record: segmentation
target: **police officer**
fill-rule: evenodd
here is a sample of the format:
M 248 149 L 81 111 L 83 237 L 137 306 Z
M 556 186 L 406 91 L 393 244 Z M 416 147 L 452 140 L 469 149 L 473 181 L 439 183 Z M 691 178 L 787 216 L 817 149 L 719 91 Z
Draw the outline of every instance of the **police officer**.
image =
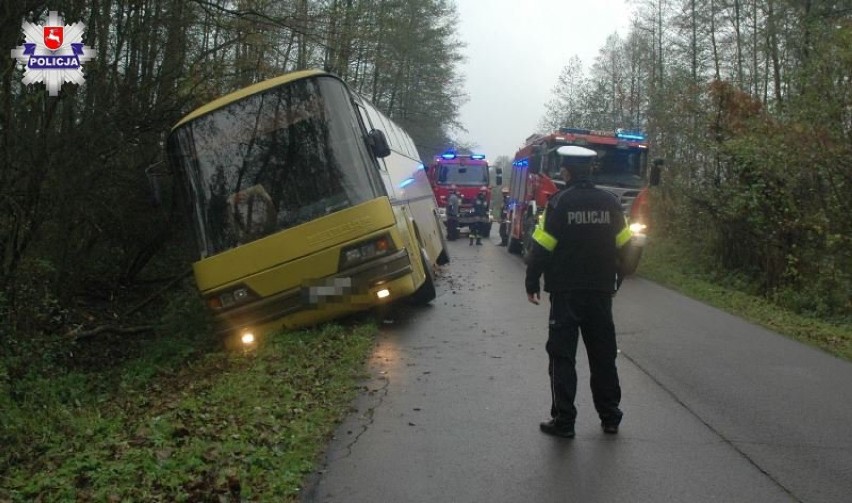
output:
M 447 217 L 446 223 L 447 227 L 447 240 L 452 241 L 458 238 L 458 222 L 461 200 L 457 192 L 457 187 L 452 184 L 447 201 L 446 213 Z
M 591 374 L 590 382 L 594 405 L 605 433 L 616 434 L 623 415 L 619 407 L 621 393 L 615 360 L 617 351 L 612 313 L 612 298 L 619 286 L 621 276 L 618 270 L 620 251 L 630 239 L 630 232 L 626 225 L 621 206 L 612 194 L 597 188 L 587 179 L 596 151 L 576 146 L 562 146 L 557 151 L 562 157 L 560 172 L 566 183 L 565 189 L 554 195 L 548 203 L 542 221 L 533 233 L 533 244 L 528 258 L 525 284 L 529 302 L 539 304 L 539 277 L 544 274 L 544 288 L 550 295 L 549 333 L 546 348 L 549 359 L 548 371 L 552 390 L 551 420 L 540 424 L 540 429 L 547 434 L 568 438 L 575 437 L 574 426 L 577 412 L 574 404 L 577 382 L 575 365 L 578 339 L 581 334 L 587 350 Z
M 483 186 L 478 193 L 473 203 L 473 214 L 474 220 L 470 226 L 470 245 L 473 245 L 475 239 L 476 245 L 481 245 L 481 238 L 485 232 L 485 227 L 488 223 L 488 203 L 486 197 L 487 188 Z

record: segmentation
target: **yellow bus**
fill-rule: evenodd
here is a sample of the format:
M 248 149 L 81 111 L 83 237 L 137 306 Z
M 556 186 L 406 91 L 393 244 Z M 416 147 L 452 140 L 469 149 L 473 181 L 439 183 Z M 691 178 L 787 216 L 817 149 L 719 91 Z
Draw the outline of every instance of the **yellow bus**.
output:
M 189 204 L 201 258 L 192 265 L 197 286 L 221 333 L 240 335 L 248 343 L 257 332 L 308 326 L 404 298 L 425 304 L 435 298 L 434 268 L 449 261 L 435 201 L 421 159 L 409 135 L 336 76 L 315 69 L 285 74 L 233 92 L 193 111 L 177 123 L 169 134 L 167 145 L 170 162 L 179 177 Z

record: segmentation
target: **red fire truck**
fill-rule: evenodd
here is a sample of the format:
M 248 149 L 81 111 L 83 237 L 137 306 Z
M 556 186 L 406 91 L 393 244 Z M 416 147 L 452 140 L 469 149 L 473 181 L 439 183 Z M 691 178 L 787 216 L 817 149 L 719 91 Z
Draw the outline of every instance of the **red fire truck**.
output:
M 530 245 L 532 232 L 550 197 L 565 186 L 559 175 L 560 158 L 556 151 L 560 146 L 575 145 L 594 150 L 597 154 L 591 172 L 592 181 L 599 187 L 614 194 L 622 204 L 633 235 L 630 243 L 628 263 L 625 268 L 630 273 L 636 272 L 647 237 L 648 216 L 648 188 L 659 183 L 662 160 L 656 160 L 649 168 L 648 161 L 648 145 L 642 132 L 619 129 L 614 131 L 603 131 L 575 128 L 561 128 L 545 135 L 535 134 L 527 138 L 524 144 L 514 157 L 508 208 L 508 250 L 512 253 L 524 254 Z
M 458 154 L 454 151 L 448 151 L 436 156 L 430 164 L 426 166 L 427 176 L 430 181 L 442 219 L 445 219 L 447 200 L 451 189 L 455 188 L 461 200 L 458 224 L 459 229 L 469 226 L 475 219 L 473 215 L 473 202 L 480 190 L 485 189 L 489 208 L 491 208 L 492 191 L 493 187 L 488 163 L 483 154 Z M 502 170 L 498 167 L 495 171 L 496 179 L 496 185 L 502 185 Z M 485 228 L 484 238 L 489 236 L 493 218 L 489 215 L 489 223 Z

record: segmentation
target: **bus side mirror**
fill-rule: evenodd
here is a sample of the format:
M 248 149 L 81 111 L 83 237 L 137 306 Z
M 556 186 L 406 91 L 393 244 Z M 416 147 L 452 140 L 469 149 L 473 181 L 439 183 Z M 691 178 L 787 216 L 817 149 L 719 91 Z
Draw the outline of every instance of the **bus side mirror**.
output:
M 661 177 L 661 171 L 664 164 L 664 159 L 657 159 L 653 161 L 653 165 L 650 171 L 649 180 L 649 185 L 654 187 L 660 185 Z
M 503 172 L 501 167 L 497 167 L 496 169 L 495 167 L 496 181 L 496 185 L 501 186 L 502 186 L 503 182 Z
M 383 132 L 377 129 L 372 129 L 368 134 L 368 144 L 374 156 L 378 158 L 383 158 L 389 156 L 391 152 L 386 138 Z

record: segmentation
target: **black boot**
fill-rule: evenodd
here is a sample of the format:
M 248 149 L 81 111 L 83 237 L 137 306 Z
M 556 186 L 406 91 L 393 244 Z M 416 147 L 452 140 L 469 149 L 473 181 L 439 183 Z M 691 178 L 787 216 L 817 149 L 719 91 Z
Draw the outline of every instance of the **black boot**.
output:
M 575 438 L 575 431 L 573 425 L 569 424 L 564 424 L 557 422 L 554 419 L 549 421 L 540 423 L 540 430 L 544 433 L 554 436 L 565 438 Z

